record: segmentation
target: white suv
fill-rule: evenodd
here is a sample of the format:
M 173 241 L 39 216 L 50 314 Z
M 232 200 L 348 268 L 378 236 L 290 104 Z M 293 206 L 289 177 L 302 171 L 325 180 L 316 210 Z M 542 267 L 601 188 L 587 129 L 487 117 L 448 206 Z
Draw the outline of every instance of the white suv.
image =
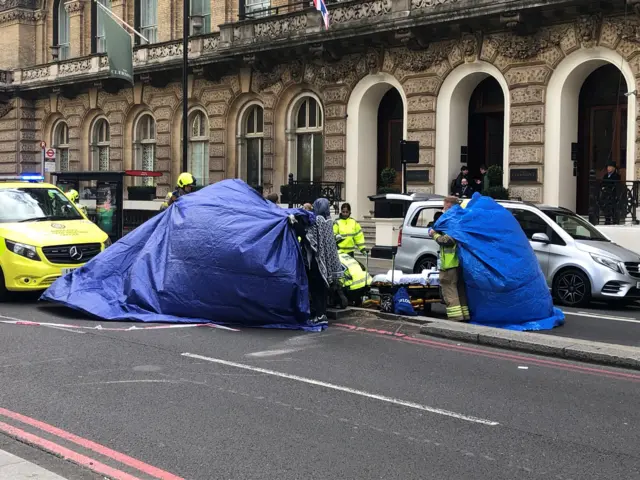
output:
M 498 201 L 501 205 L 511 211 L 530 241 L 555 299 L 563 305 L 576 307 L 586 305 L 593 299 L 625 303 L 640 299 L 640 256 L 612 242 L 588 222 L 568 209 L 513 201 Z M 398 270 L 418 272 L 436 266 L 438 251 L 438 245 L 426 235 L 436 212 L 441 211 L 443 203 L 442 198 L 424 201 L 416 201 L 410 204 L 399 234 L 397 254 L 395 263 Z

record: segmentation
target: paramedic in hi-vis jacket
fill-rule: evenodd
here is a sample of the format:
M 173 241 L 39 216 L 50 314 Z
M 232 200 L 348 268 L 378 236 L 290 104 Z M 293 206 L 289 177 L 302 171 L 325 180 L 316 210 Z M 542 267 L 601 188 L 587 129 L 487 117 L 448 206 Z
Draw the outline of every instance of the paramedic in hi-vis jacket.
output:
M 347 254 L 353 257 L 356 247 L 361 253 L 365 253 L 365 238 L 360 225 L 355 219 L 351 218 L 351 209 L 350 204 L 344 203 L 341 208 L 340 218 L 334 221 L 333 226 L 333 232 L 336 239 L 338 250 L 340 254 Z
M 437 242 L 440 248 L 439 259 L 439 280 L 446 307 L 447 316 L 449 320 L 456 321 L 470 321 L 470 316 L 462 273 L 457 252 L 457 245 L 454 239 L 448 235 L 434 230 L 431 227 L 428 231 L 430 236 Z M 458 199 L 455 197 L 447 197 L 444 201 L 443 211 L 446 211 L 454 205 L 458 204 Z

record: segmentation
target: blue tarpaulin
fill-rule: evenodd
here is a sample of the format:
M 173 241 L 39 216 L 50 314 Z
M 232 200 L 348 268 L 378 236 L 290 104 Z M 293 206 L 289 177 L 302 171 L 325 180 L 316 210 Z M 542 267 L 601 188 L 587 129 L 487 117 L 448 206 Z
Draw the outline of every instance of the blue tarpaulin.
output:
M 155 322 L 201 322 L 258 327 L 318 330 L 317 326 L 309 326 L 309 302 L 308 283 L 299 244 L 287 216 L 293 213 L 302 221 L 313 222 L 313 214 L 302 210 L 285 210 L 266 200 L 241 180 L 225 180 L 180 198 L 177 202 L 127 235 L 83 266 L 58 280 L 40 298 L 91 314 L 105 320 Z
M 490 198 L 476 193 L 466 207 L 455 206 L 447 211 L 434 225 L 434 229 L 446 233 L 456 240 L 471 314 L 471 323 L 514 330 L 546 330 L 564 324 L 564 314 L 554 306 L 550 292 L 532 247 L 517 221 L 509 211 Z

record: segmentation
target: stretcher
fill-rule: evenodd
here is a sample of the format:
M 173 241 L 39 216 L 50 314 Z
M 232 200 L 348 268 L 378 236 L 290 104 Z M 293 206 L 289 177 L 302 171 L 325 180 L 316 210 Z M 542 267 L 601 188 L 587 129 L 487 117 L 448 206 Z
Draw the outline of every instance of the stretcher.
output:
M 441 303 L 442 301 L 439 283 L 439 273 L 434 269 L 429 271 L 425 270 L 420 274 L 405 274 L 400 271 L 392 269 L 387 274 L 377 275 L 373 279 L 370 290 L 371 298 L 364 303 L 364 307 L 377 308 L 384 312 L 393 313 L 393 299 L 395 295 L 400 288 L 405 288 L 409 295 L 412 305 L 416 311 L 422 310 L 424 314 L 430 314 L 432 303 Z

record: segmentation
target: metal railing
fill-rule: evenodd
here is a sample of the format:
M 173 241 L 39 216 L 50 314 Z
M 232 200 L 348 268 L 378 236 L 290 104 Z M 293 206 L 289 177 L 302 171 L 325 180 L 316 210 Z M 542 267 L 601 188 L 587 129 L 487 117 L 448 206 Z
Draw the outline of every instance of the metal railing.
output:
M 289 174 L 288 180 L 288 184 L 281 186 L 281 202 L 288 204 L 289 208 L 299 207 L 307 203 L 312 203 L 319 198 L 326 198 L 337 214 L 339 210 L 339 205 L 343 200 L 342 195 L 344 183 L 340 182 L 322 182 L 300 181 L 294 180 L 293 174 Z
M 640 195 L 640 181 L 598 180 L 592 177 L 589 182 L 589 222 L 595 225 L 603 223 L 606 225 L 617 225 L 629 223 L 634 224 L 639 224 L 637 217 L 637 213 Z

